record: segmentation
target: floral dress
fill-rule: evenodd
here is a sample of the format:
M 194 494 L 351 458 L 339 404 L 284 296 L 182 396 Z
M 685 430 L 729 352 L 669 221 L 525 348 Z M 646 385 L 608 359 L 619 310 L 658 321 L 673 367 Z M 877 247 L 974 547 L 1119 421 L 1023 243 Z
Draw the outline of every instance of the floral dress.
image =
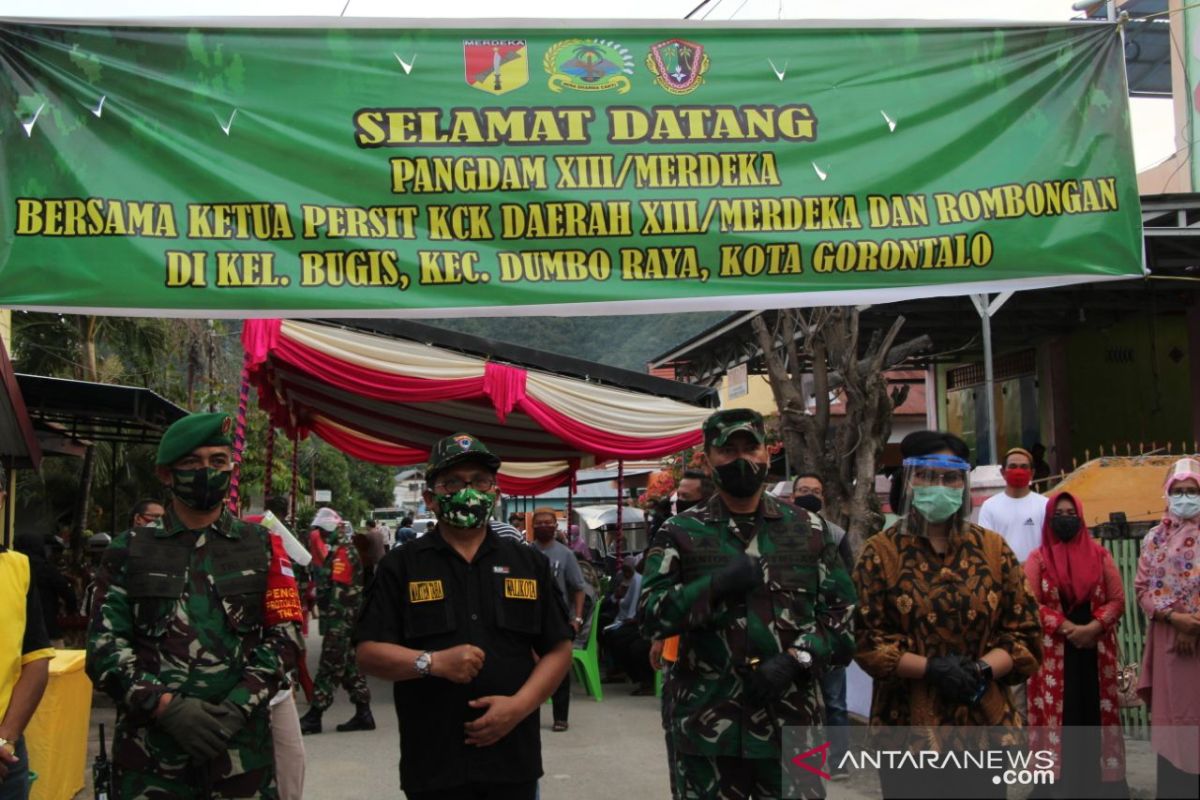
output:
M 1042 656 L 1042 638 L 1036 603 L 1028 591 L 1024 571 L 1000 535 L 969 523 L 951 533 L 946 554 L 936 554 L 927 538 L 901 533 L 897 525 L 868 539 L 853 573 L 859 599 L 855 617 L 856 661 L 874 679 L 870 726 L 875 743 L 918 748 L 976 745 L 983 742 L 948 741 L 938 736 L 937 726 L 987 726 L 1005 733 L 995 744 L 1014 744 L 1020 718 L 1003 684 L 1020 684 L 1037 670 Z M 979 658 L 996 647 L 1004 650 L 1013 658 L 1014 670 L 990 686 L 977 706 L 971 707 L 946 702 L 930 682 L 898 678 L 895 668 L 905 652 L 928 657 L 955 654 Z M 971 729 L 957 728 L 956 737 Z
M 1036 600 L 1044 633 L 1042 640 L 1045 656 L 1042 666 L 1029 680 L 1027 697 L 1032 750 L 1048 749 L 1055 753 L 1055 772 L 1059 765 L 1063 725 L 1079 724 L 1064 717 L 1064 674 L 1066 638 L 1059 630 L 1069 616 L 1060 598 L 1059 588 L 1050 574 L 1045 572 L 1042 552 L 1036 549 L 1024 566 Z M 1117 625 L 1123 614 L 1125 598 L 1122 581 L 1110 554 L 1103 549 L 1103 580 L 1096 584 L 1089 599 L 1091 618 L 1099 621 L 1104 628 L 1095 649 L 1099 684 L 1099 716 L 1101 729 L 1101 776 L 1106 783 L 1124 778 L 1124 743 L 1119 713 L 1117 670 L 1118 645 L 1116 638 Z M 1091 769 L 1095 766 L 1081 765 L 1075 768 Z

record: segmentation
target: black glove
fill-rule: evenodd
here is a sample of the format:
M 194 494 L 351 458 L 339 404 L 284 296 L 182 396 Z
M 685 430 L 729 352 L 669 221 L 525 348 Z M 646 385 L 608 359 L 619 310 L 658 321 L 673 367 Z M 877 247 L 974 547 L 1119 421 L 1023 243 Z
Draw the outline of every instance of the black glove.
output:
M 756 705 L 763 706 L 781 698 L 800 676 L 803 670 L 798 661 L 785 651 L 762 661 L 745 676 L 747 698 Z
M 197 763 L 210 761 L 227 748 L 221 720 L 226 714 L 223 708 L 192 697 L 175 696 L 157 719 L 157 724 L 176 740 L 184 751 Z
M 735 557 L 720 570 L 713 574 L 711 582 L 712 595 L 714 600 L 738 598 L 762 583 L 762 575 L 757 558 L 741 553 Z
M 956 704 L 968 704 L 974 699 L 978 686 L 978 674 L 974 668 L 974 661 L 955 654 L 932 657 L 927 660 L 925 679 L 933 685 L 944 699 Z

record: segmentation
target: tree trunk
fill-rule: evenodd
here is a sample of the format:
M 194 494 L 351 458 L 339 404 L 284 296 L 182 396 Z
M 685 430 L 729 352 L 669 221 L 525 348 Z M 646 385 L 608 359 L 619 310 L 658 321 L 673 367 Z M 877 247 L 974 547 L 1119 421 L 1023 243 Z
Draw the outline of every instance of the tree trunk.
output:
M 890 435 L 893 409 L 907 395 L 905 391 L 890 392 L 884 370 L 928 344 L 920 339 L 892 348 L 905 319 L 898 317 L 886 334 L 875 333 L 864 349 L 860 347 L 858 311 L 847 307 L 777 311 L 772 325 L 762 314 L 751 321 L 779 413 L 781 437 L 795 473 L 815 472 L 824 483 L 824 515 L 846 529 L 853 552 L 857 553 L 864 539 L 879 530 L 882 520 L 874 486 L 878 460 Z M 808 408 L 801 353 L 806 356 L 812 376 L 812 411 Z M 844 414 L 834 415 L 830 391 L 837 391 L 843 400 Z
M 95 470 L 95 446 L 89 446 L 85 452 L 81 468 L 78 493 L 73 513 L 70 545 L 74 561 L 81 560 L 84 546 L 84 532 L 87 527 L 91 506 L 91 493 Z M 98 367 L 96 342 L 100 319 L 93 316 L 82 316 L 77 319 L 80 327 L 82 357 L 80 367 L 80 379 L 95 383 L 98 378 Z

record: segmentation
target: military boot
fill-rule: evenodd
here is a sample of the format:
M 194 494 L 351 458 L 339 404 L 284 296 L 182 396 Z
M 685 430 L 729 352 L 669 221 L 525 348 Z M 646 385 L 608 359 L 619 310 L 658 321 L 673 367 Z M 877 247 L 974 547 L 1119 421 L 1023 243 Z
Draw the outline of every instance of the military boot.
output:
M 337 731 L 342 732 L 365 730 L 375 730 L 376 726 L 369 704 L 361 703 L 357 705 L 355 715 L 345 723 L 337 725 Z
M 314 707 L 310 707 L 308 711 L 299 720 L 302 735 L 317 734 L 322 733 L 322 711 Z

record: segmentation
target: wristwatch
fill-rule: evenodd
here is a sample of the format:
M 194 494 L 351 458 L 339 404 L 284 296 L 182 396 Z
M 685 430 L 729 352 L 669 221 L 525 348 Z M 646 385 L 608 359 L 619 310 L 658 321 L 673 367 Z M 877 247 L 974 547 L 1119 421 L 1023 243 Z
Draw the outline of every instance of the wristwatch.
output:
M 432 653 L 429 651 L 425 651 L 418 656 L 415 661 L 415 668 L 419 675 L 423 677 L 429 676 L 431 672 L 432 660 Z
M 810 652 L 806 650 L 798 648 L 791 648 L 788 653 L 795 659 L 802 669 L 806 670 L 811 669 L 813 662 L 813 658 Z

